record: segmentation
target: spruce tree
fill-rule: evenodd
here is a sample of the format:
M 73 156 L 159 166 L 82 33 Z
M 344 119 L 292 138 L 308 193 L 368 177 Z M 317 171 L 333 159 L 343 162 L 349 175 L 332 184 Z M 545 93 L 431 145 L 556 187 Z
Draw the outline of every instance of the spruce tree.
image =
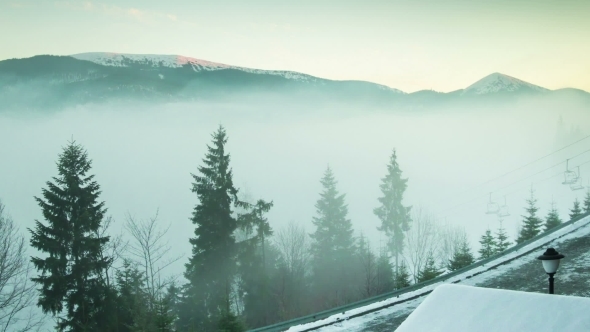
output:
M 496 242 L 492 234 L 490 229 L 488 228 L 485 233 L 485 234 L 481 236 L 481 238 L 479 242 L 481 246 L 478 252 L 479 252 L 480 256 L 480 259 L 485 259 L 490 257 L 494 255 L 496 250 Z
M 65 317 L 59 320 L 56 327 L 61 331 L 97 331 L 105 328 L 105 320 L 103 314 L 109 292 L 103 275 L 111 260 L 102 254 L 109 239 L 98 235 L 106 210 L 104 202 L 98 202 L 100 187 L 94 179 L 94 175 L 89 175 L 92 163 L 84 149 L 71 140 L 59 156 L 57 164 L 58 176 L 47 182 L 47 188 L 42 189 L 43 198 L 34 197 L 42 211 L 46 224 L 36 221 L 34 230 L 29 229 L 32 236 L 30 242 L 32 247 L 48 256 L 44 258 L 34 257 L 30 258 L 34 266 L 42 274 L 31 279 L 40 286 L 38 304 L 45 313 L 50 313 L 55 316 L 66 310 Z
M 420 272 L 419 270 L 417 281 L 419 283 L 427 281 L 435 278 L 444 273 L 436 267 L 436 263 L 432 254 L 430 254 L 427 259 L 424 267 Z
M 511 243 L 512 242 L 508 241 L 508 237 L 505 230 L 502 225 L 502 221 L 500 219 L 500 225 L 495 234 L 495 239 L 494 254 L 500 253 L 504 251 L 508 248 L 510 247 Z
M 394 288 L 397 289 L 401 289 L 407 287 L 411 285 L 409 272 L 404 262 L 402 262 L 399 267 L 398 272 L 395 276 L 394 281 Z
M 589 187 L 586 193 L 586 195 L 584 201 L 584 212 L 585 214 L 589 214 L 590 212 L 590 187 Z
M 258 200 L 256 204 L 249 206 L 248 212 L 239 215 L 238 220 L 240 227 L 245 231 L 249 238 L 239 244 L 239 266 L 240 282 L 239 287 L 244 305 L 244 315 L 248 326 L 252 328 L 269 325 L 276 316 L 278 305 L 275 298 L 271 297 L 271 279 L 276 273 L 276 262 L 278 254 L 274 248 L 268 244 L 268 239 L 273 232 L 265 215 L 272 207 L 274 203 Z
M 315 303 L 321 303 L 325 307 L 342 304 L 351 300 L 352 296 L 353 271 L 350 263 L 354 256 L 355 249 L 352 225 L 347 216 L 348 212 L 344 194 L 340 194 L 336 188 L 336 182 L 332 170 L 328 166 L 321 181 L 323 189 L 316 204 L 316 214 L 312 222 L 316 229 L 314 233 L 310 235 L 312 239 L 311 250 L 311 260 L 315 293 L 319 298 Z M 334 280 L 340 280 L 336 284 Z
M 143 330 L 147 330 L 151 328 L 149 321 L 151 317 L 148 304 L 149 300 L 148 294 L 146 291 L 145 283 L 146 279 L 144 273 L 129 261 L 125 260 L 121 269 L 116 272 L 115 277 L 116 286 L 118 295 L 116 303 L 117 309 L 117 331 L 126 332 L 131 332 Z
M 549 230 L 555 227 L 561 225 L 562 221 L 559 216 L 559 214 L 556 208 L 554 203 L 552 203 L 552 205 L 551 209 L 548 214 L 545 221 L 545 231 Z
M 527 202 L 528 206 L 526 209 L 527 215 L 522 217 L 524 218 L 521 230 L 520 229 L 519 235 L 516 241 L 517 243 L 521 243 L 533 238 L 540 233 L 542 225 L 542 221 L 536 214 L 538 208 L 536 205 L 537 200 L 534 197 L 534 193 L 531 188 L 531 195 Z
M 582 216 L 582 211 L 581 209 L 579 200 L 576 198 L 574 202 L 573 208 L 570 211 L 570 216 L 569 214 L 570 220 L 571 220 L 580 216 L 581 214 Z
M 225 148 L 227 137 L 225 129 L 221 125 L 212 136 L 212 145 L 207 146 L 208 150 L 198 175 L 192 174 L 194 181 L 192 191 L 197 194 L 199 202 L 194 209 L 191 220 L 196 226 L 194 233 L 194 237 L 189 240 L 192 246 L 192 256 L 186 266 L 185 277 L 189 280 L 190 284 L 185 293 L 183 307 L 178 324 L 181 330 L 198 330 L 209 331 L 214 330 L 224 313 L 230 313 L 230 300 L 233 280 L 236 273 L 236 247 L 234 233 L 237 227 L 237 221 L 232 214 L 232 205 L 239 205 L 237 197 L 238 190 L 234 187 L 230 165 L 230 155 L 226 153 Z
M 376 280 L 375 287 L 376 285 L 375 294 L 381 294 L 395 290 L 395 277 L 392 265 L 386 251 L 384 249 L 379 256 L 376 263 Z
M 454 271 L 470 265 L 474 262 L 474 258 L 466 238 L 464 238 L 459 245 L 455 250 L 452 257 L 447 265 L 447 267 L 450 271 Z
M 380 187 L 382 194 L 379 198 L 380 206 L 374 209 L 374 213 L 381 221 L 381 225 L 378 229 L 386 234 L 389 240 L 390 250 L 395 258 L 395 272 L 398 272 L 399 262 L 399 258 L 403 252 L 404 232 L 409 230 L 411 221 L 410 214 L 411 206 L 404 206 L 402 202 L 404 193 L 407 187 L 407 179 L 402 178 L 402 173 L 397 161 L 396 151 L 394 150 L 390 158 L 389 164 L 387 166 L 387 175 L 382 180 Z

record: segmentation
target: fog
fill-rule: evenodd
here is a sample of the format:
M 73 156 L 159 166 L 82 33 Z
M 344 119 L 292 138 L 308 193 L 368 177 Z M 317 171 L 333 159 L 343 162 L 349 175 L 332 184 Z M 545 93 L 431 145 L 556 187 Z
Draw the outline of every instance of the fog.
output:
M 565 107 L 558 103 L 530 101 L 500 108 L 464 106 L 460 109 L 438 109 L 427 112 L 397 112 L 393 110 L 359 110 L 340 112 L 337 106 L 323 106 L 317 109 L 303 103 L 286 107 L 270 104 L 164 104 L 134 109 L 126 105 L 110 105 L 78 107 L 51 113 L 0 113 L 0 198 L 23 231 L 42 218 L 41 211 L 34 200 L 52 177 L 57 175 L 56 162 L 63 146 L 72 138 L 86 148 L 93 163 L 93 172 L 102 190 L 101 197 L 115 221 L 112 232 L 119 232 L 127 213 L 139 218 L 149 218 L 158 210 L 162 225 L 171 224 L 167 239 L 173 246 L 173 254 L 185 254 L 168 272 L 181 274 L 190 253 L 189 237 L 193 235 L 194 226 L 189 219 L 197 200 L 196 194 L 191 193 L 192 173 L 197 173 L 213 133 L 221 123 L 226 128 L 229 138 L 226 148 L 230 154 L 235 186 L 255 199 L 274 200 L 274 206 L 267 217 L 275 230 L 292 221 L 301 223 L 312 233 L 311 222 L 321 187 L 319 181 L 328 165 L 333 169 L 341 193 L 345 193 L 351 219 L 357 233 L 362 231 L 377 247 L 382 237 L 377 228 L 379 221 L 372 211 L 378 206 L 379 184 L 386 171 L 386 165 L 394 147 L 404 176 L 409 179 L 404 203 L 425 208 L 441 222 L 465 227 L 473 249 L 478 250 L 478 239 L 488 227 L 495 229 L 498 225 L 497 217 L 485 214 L 490 191 L 493 200 L 503 204 L 504 194 L 511 213 L 503 222 L 513 242 L 532 183 L 540 208 L 539 215 L 544 218 L 554 198 L 562 219 L 566 219 L 575 197 L 582 198 L 586 190 L 574 191 L 562 184 L 566 158 L 570 158 L 570 169 L 578 165 L 585 184 L 590 177 L 590 139 L 579 141 L 590 133 L 590 107 Z M 563 119 L 563 130 L 558 125 L 560 115 Z

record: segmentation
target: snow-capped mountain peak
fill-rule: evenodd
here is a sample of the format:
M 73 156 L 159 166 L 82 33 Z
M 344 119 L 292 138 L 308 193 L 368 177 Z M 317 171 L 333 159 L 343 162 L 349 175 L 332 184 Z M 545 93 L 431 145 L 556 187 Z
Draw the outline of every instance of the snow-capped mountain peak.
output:
M 546 89 L 541 87 L 518 79 L 510 76 L 499 73 L 493 73 L 483 78 L 464 89 L 463 94 L 475 94 L 479 95 L 500 92 L 514 92 L 522 89 L 542 92 L 549 91 Z
M 234 66 L 178 55 L 133 54 L 129 54 L 105 52 L 94 52 L 90 53 L 83 53 L 70 55 L 79 60 L 84 60 L 93 62 L 104 66 L 127 67 L 131 65 L 139 65 L 151 67 L 157 67 L 180 68 L 186 66 L 190 66 L 194 72 L 207 71 L 211 71 L 227 69 L 233 69 L 256 74 L 264 74 L 282 76 L 288 79 L 303 81 L 310 81 L 314 82 L 320 80 L 316 77 L 296 72 L 288 71 L 264 70 Z

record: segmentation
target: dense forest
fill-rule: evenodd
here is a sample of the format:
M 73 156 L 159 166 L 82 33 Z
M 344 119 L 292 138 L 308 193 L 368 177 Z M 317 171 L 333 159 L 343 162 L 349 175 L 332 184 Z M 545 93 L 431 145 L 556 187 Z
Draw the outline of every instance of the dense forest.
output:
M 58 331 L 242 331 L 313 313 L 426 281 L 502 252 L 515 243 L 521 243 L 563 222 L 553 204 L 546 218 L 536 215 L 539 210 L 532 187 L 517 238 L 511 241 L 502 225 L 496 230 L 487 229 L 480 239 L 478 252 L 474 253 L 465 230 L 460 227 L 439 223 L 425 209 L 408 205 L 403 199 L 409 180 L 403 177 L 395 148 L 386 164 L 379 189 L 381 194 L 372 212 L 381 220 L 380 230 L 385 241 L 376 245 L 360 232 L 354 230 L 348 215 L 346 195 L 338 190 L 337 171 L 328 166 L 320 180 L 322 189 L 318 196 L 311 234 L 301 224 L 293 223 L 275 230 L 266 216 L 273 207 L 272 198 L 252 199 L 234 187 L 230 154 L 225 148 L 229 136 L 221 125 L 213 134 L 202 163 L 191 176 L 195 205 L 190 219 L 194 225 L 194 233 L 190 239 L 191 249 L 182 277 L 173 275 L 166 269 L 181 258 L 169 255 L 170 245 L 163 240 L 168 228 L 159 222 L 157 214 L 145 221 L 128 216 L 124 223 L 125 235 L 114 236 L 110 231 L 114 220 L 108 216 L 108 203 L 101 200 L 101 188 L 92 171 L 92 161 L 84 147 L 74 141 L 69 141 L 57 159 L 57 175 L 48 181 L 36 199 L 42 216 L 29 231 L 31 252 L 22 230 L 0 201 L 0 330 L 5 331 L 29 331 L 44 328 L 53 322 Z M 590 189 L 582 201 L 575 201 L 567 217 L 574 218 L 590 211 Z

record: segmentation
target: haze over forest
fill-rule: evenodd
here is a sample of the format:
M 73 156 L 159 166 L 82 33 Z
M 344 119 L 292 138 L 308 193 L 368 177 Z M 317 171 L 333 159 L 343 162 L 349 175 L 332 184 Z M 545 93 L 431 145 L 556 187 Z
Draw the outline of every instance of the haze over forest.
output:
M 320 189 L 319 180 L 328 165 L 333 169 L 340 191 L 345 194 L 350 216 L 356 231 L 366 233 L 377 246 L 379 242 L 378 220 L 372 211 L 377 205 L 380 178 L 384 177 L 389 156 L 395 148 L 403 175 L 409 179 L 405 204 L 424 208 L 443 222 L 465 227 L 474 246 L 478 236 L 488 227 L 495 228 L 498 220 L 484 214 L 490 191 L 495 201 L 502 202 L 504 195 L 513 214 L 503 222 L 514 239 L 531 183 L 536 191 L 542 215 L 548 210 L 553 196 L 564 218 L 575 196 L 583 194 L 561 184 L 561 177 L 543 180 L 565 169 L 565 163 L 535 176 L 530 175 L 589 149 L 588 141 L 583 141 L 500 178 L 496 177 L 585 137 L 590 123 L 588 96 L 571 94 L 575 97 L 532 95 L 501 91 L 483 94 L 467 103 L 432 105 L 423 109 L 343 103 L 334 98 L 330 103 L 290 99 L 288 103 L 281 103 L 275 93 L 266 101 L 264 92 L 254 92 L 251 102 L 226 102 L 233 96 L 230 89 L 228 97 L 196 102 L 182 101 L 136 106 L 132 103 L 114 102 L 67 105 L 61 109 L 44 111 L 43 107 L 27 112 L 14 108 L 3 111 L 0 132 L 2 141 L 14 143 L 2 145 L 3 171 L 0 177 L 1 196 L 14 218 L 26 228 L 42 216 L 32 198 L 55 172 L 55 162 L 60 149 L 72 138 L 87 148 L 111 216 L 121 223 L 127 212 L 141 218 L 149 218 L 158 210 L 162 223 L 171 223 L 170 236 L 178 253 L 187 253 L 189 246 L 188 237 L 193 227 L 188 219 L 196 198 L 190 191 L 191 174 L 200 164 L 211 135 L 220 123 L 226 127 L 229 137 L 227 148 L 231 155 L 236 185 L 251 198 L 273 200 L 276 204 L 269 214 L 270 224 L 277 229 L 291 220 L 310 227 Z M 590 178 L 589 154 L 583 154 L 571 160 L 570 167 L 580 166 L 582 177 Z M 44 91 L 30 91 L 38 95 Z
M 45 67 L 43 73 L 22 74 L 28 63 L 53 60 L 40 57 L 0 62 L 0 82 L 4 82 L 4 105 L 0 113 L 0 175 L 0 198 L 22 230 L 34 227 L 34 221 L 44 219 L 34 198 L 55 174 L 57 157 L 72 138 L 87 150 L 104 200 L 114 223 L 110 233 L 118 235 L 128 214 L 145 220 L 157 214 L 162 226 L 171 225 L 166 238 L 172 246 L 170 257 L 185 255 L 165 272 L 180 276 L 191 251 L 189 240 L 195 228 L 189 219 L 198 199 L 191 191 L 192 176 L 202 164 L 213 133 L 223 124 L 229 137 L 226 150 L 231 156 L 234 181 L 242 199 L 252 202 L 260 198 L 275 203 L 267 216 L 270 226 L 277 231 L 293 221 L 313 233 L 312 220 L 322 187 L 320 181 L 328 166 L 333 170 L 339 192 L 343 193 L 356 236 L 365 234 L 375 249 L 386 245 L 384 235 L 376 229 L 381 223 L 372 211 L 379 205 L 381 179 L 387 174 L 386 166 L 394 148 L 403 177 L 409 180 L 403 203 L 433 216 L 440 225 L 465 228 L 471 247 L 477 252 L 479 237 L 489 228 L 494 230 L 500 225 L 497 216 L 485 214 L 489 199 L 508 205 L 511 214 L 502 221 L 511 241 L 515 241 L 531 186 L 538 200 L 539 216 L 547 215 L 553 199 L 562 219 L 566 220 L 575 197 L 582 201 L 586 190 L 573 191 L 562 183 L 568 157 L 570 170 L 578 167 L 584 181 L 590 180 L 590 94 L 580 90 L 547 91 L 505 75 L 494 74 L 466 89 L 444 95 L 428 91 L 408 94 L 368 83 L 327 81 L 318 85 L 302 83 L 298 76 L 263 72 L 245 73 L 235 69 L 195 70 L 186 65 L 173 69 L 161 64 L 132 62 L 129 67 L 110 67 L 71 58 L 61 59 L 92 67 L 80 69 L 85 76 L 73 76 L 71 67 Z M 133 82 L 120 82 L 117 70 L 134 71 Z M 182 70 L 194 71 L 200 82 L 181 80 Z M 185 94 L 166 93 L 175 84 L 182 85 Z M 64 100 L 51 95 L 57 92 L 77 96 Z M 226 85 L 239 75 L 245 83 Z M 143 77 L 148 67 L 153 81 Z M 212 98 L 199 91 L 214 91 Z M 189 98 L 193 88 L 198 98 Z

